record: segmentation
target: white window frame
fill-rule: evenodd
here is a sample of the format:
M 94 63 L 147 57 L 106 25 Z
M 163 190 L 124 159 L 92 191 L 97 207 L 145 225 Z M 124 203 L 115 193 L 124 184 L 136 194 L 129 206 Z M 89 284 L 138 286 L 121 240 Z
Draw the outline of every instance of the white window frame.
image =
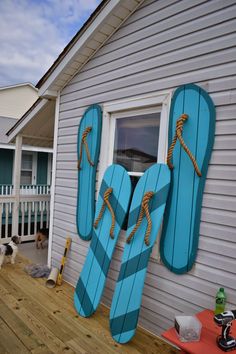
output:
M 172 90 L 159 92 L 142 96 L 137 96 L 133 98 L 128 98 L 103 104 L 103 121 L 101 145 L 98 178 L 98 185 L 97 192 L 99 190 L 104 172 L 109 165 L 113 163 L 113 159 L 115 135 L 115 130 L 116 116 L 119 117 L 125 116 L 128 111 L 137 111 L 144 109 L 147 111 L 149 107 L 153 114 L 153 108 L 158 107 L 157 112 L 160 112 L 160 124 L 159 133 L 158 150 L 157 163 L 166 163 L 168 144 L 168 136 L 169 114 L 172 94 Z M 158 237 L 151 256 L 154 260 L 159 260 L 159 237 Z M 123 248 L 125 240 L 125 232 L 121 232 L 118 243 L 118 246 Z M 139 173 L 135 173 L 136 177 Z M 141 176 L 144 173 L 140 173 Z
M 35 185 L 36 184 L 37 168 L 37 152 L 28 151 L 24 151 L 23 150 L 22 155 L 24 154 L 31 155 L 32 157 L 32 168 L 31 181 L 31 185 Z M 24 171 L 21 167 L 21 172 Z

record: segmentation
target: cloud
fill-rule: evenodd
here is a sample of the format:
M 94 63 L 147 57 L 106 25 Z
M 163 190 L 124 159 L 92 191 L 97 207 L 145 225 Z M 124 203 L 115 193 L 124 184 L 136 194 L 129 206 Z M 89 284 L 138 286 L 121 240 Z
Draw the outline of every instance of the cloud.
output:
M 9 85 L 22 82 L 31 82 L 34 84 L 39 80 L 52 64 L 63 49 L 70 40 L 83 24 L 92 12 L 98 5 L 100 0 L 19 0 L 4 0 L 0 2 L 0 41 L 1 45 L 0 66 L 0 86 Z

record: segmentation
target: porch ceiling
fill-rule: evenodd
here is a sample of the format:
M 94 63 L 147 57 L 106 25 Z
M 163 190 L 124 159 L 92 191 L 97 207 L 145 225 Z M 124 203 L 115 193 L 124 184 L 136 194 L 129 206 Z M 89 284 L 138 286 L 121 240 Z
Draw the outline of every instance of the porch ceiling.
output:
M 38 147 L 53 148 L 54 125 L 55 113 L 55 101 L 44 99 L 39 99 L 21 119 L 14 125 L 12 129 L 8 131 L 8 142 L 14 142 L 17 135 L 22 135 L 24 145 L 36 146 Z

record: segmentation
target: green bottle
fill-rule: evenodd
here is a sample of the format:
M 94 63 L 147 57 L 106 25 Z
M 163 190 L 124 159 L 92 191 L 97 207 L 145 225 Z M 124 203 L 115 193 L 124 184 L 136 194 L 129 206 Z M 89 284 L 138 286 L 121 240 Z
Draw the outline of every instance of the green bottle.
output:
M 220 288 L 217 293 L 216 295 L 215 304 L 215 315 L 219 314 L 225 311 L 226 297 L 226 295 L 224 291 L 224 288 Z

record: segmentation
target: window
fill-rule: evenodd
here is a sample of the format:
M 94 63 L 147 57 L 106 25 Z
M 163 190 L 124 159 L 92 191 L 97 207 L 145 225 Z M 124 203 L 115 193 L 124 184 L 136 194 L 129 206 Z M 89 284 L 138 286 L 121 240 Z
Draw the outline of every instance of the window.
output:
M 115 120 L 115 133 L 113 153 L 113 162 L 122 165 L 128 172 L 130 176 L 132 185 L 132 194 L 141 175 L 153 164 L 157 162 L 158 143 L 159 137 L 160 115 L 160 108 L 156 107 L 151 110 L 142 110 L 127 112 L 123 114 L 117 114 L 111 115 L 111 119 Z M 125 231 L 127 228 L 128 218 L 126 218 L 123 228 Z
M 105 104 L 103 112 L 103 121 L 102 140 L 98 181 L 98 190 L 103 176 L 106 169 L 110 164 L 115 163 L 120 164 L 126 168 L 131 178 L 133 190 L 143 172 L 155 162 L 165 163 L 166 159 L 168 144 L 168 120 L 171 96 L 171 92 L 161 92 L 163 93 L 136 97 L 132 99 L 126 99 Z M 119 239 L 120 246 L 124 241 L 124 232 Z M 157 250 L 154 255 L 157 259 Z
M 154 108 L 152 113 L 146 110 L 140 110 L 136 112 L 126 112 L 123 114 L 116 114 L 111 116 L 111 119 L 115 119 L 115 133 L 113 153 L 113 162 L 122 165 L 132 177 L 132 181 L 136 184 L 138 179 L 148 167 L 157 162 L 158 141 L 159 137 L 160 117 L 160 108 Z
M 20 183 L 24 185 L 33 183 L 32 182 L 32 177 L 33 159 L 33 155 L 28 153 L 22 153 L 22 157 L 21 172 L 21 178 Z
M 103 175 L 107 167 L 113 163 L 119 163 L 125 167 L 131 177 L 140 177 L 146 169 L 156 162 L 165 163 L 168 143 L 168 119 L 170 104 L 171 92 L 161 92 L 163 93 L 136 97 L 131 99 L 126 99 L 105 104 L 103 112 L 102 144 L 101 146 L 98 185 L 100 186 Z
M 21 169 L 21 173 L 20 184 L 24 185 L 28 185 L 35 184 L 36 182 L 36 173 L 37 157 L 37 153 L 27 152 L 23 152 L 22 154 Z

